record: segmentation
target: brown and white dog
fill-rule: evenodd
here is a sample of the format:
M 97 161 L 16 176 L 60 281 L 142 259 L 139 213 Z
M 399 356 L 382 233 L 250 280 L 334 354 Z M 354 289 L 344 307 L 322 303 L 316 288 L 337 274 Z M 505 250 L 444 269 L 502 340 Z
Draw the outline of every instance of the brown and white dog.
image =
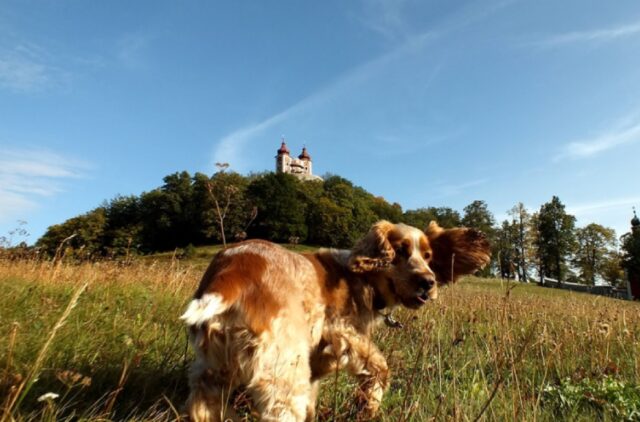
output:
M 322 249 L 312 254 L 298 254 L 266 241 L 254 240 L 241 243 L 218 253 L 205 273 L 193 299 L 182 317 L 189 327 L 191 342 L 197 355 L 190 371 L 190 395 L 186 406 L 190 417 L 194 421 L 218 421 L 234 417 L 227 400 L 236 387 L 244 386 L 250 394 L 262 421 L 301 421 L 313 419 L 320 378 L 343 368 L 359 378 L 361 391 L 361 417 L 368 418 L 376 414 L 388 383 L 389 371 L 384 357 L 371 340 L 372 331 L 384 312 L 401 305 L 415 310 L 437 295 L 437 286 L 454 280 L 460 275 L 472 273 L 486 265 L 490 258 L 489 245 L 483 233 L 467 228 L 443 229 L 432 221 L 425 233 L 411 226 L 380 221 L 350 250 Z

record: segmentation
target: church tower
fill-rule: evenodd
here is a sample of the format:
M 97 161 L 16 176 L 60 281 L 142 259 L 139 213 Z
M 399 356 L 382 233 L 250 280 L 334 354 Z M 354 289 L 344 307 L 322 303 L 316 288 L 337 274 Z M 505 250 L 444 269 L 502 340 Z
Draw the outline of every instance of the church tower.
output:
M 282 140 L 281 147 L 277 150 L 276 163 L 276 173 L 289 173 L 291 169 L 292 156 L 290 156 L 290 152 L 285 142 L 284 137 Z
M 303 174 L 311 176 L 312 174 L 312 162 L 311 157 L 307 151 L 306 147 L 303 147 L 301 154 L 298 157 L 302 166 L 303 172 Z

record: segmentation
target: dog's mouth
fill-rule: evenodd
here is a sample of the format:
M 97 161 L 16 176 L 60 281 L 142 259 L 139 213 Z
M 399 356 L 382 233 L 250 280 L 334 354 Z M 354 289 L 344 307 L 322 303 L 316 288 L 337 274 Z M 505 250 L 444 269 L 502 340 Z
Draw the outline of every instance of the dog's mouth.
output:
M 428 302 L 430 298 L 429 292 L 421 289 L 416 295 L 408 300 L 405 304 L 408 308 L 415 309 L 420 308 Z

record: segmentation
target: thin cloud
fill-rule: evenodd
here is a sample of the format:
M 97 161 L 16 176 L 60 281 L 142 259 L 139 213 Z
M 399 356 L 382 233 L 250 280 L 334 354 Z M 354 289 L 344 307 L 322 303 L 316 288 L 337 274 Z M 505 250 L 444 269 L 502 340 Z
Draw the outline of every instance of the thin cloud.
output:
M 484 18 L 502 8 L 507 7 L 516 0 L 502 0 L 495 2 L 492 6 L 475 9 L 464 10 L 459 17 L 437 29 L 429 30 L 406 36 L 400 44 L 388 52 L 348 71 L 339 76 L 336 80 L 284 110 L 259 122 L 246 125 L 220 138 L 215 144 L 212 156 L 211 167 L 217 162 L 226 162 L 231 164 L 235 170 L 242 172 L 250 168 L 247 156 L 244 152 L 248 144 L 265 131 L 312 108 L 353 90 L 379 72 L 403 58 L 419 52 L 427 45 L 448 33 L 453 32 Z M 432 74 L 434 78 L 440 69 L 441 63 Z M 390 9 L 386 12 L 391 15 L 395 12 Z M 428 84 L 433 80 L 429 79 Z
M 553 47 L 577 43 L 588 43 L 609 42 L 617 39 L 640 34 L 640 22 L 636 22 L 631 24 L 627 24 L 605 29 L 600 29 L 585 31 L 576 31 L 555 35 L 532 44 L 544 47 Z
M 574 215 L 578 216 L 591 215 L 596 214 L 613 209 L 622 207 L 631 209 L 631 206 L 640 204 L 640 196 L 635 197 L 617 198 L 597 202 L 585 203 L 567 206 L 567 212 Z
M 405 14 L 407 4 L 407 0 L 392 1 L 382 0 L 362 0 L 364 12 L 363 16 L 358 19 L 364 26 L 387 39 L 392 40 L 402 39 L 407 37 L 409 32 L 408 23 Z
M 418 139 L 400 134 L 401 135 L 379 135 L 375 137 L 371 148 L 366 152 L 371 155 L 379 157 L 400 156 L 406 156 L 423 151 L 437 144 L 453 140 L 463 134 L 463 130 L 460 130 L 449 133 L 442 133 L 429 135 L 425 135 Z M 429 128 L 425 127 L 422 132 L 427 133 Z
M 43 91 L 47 89 L 66 86 L 69 82 L 71 76 L 68 71 L 57 65 L 60 61 L 56 56 L 51 54 L 44 48 L 34 43 L 22 40 L 17 40 L 13 37 L 7 37 L 0 45 L 0 89 L 21 93 L 33 93 Z
M 437 191 L 439 192 L 441 196 L 453 196 L 461 194 L 464 191 L 470 188 L 478 186 L 486 183 L 490 180 L 487 178 L 484 178 L 456 184 L 448 184 L 436 186 Z
M 635 117 L 629 118 L 625 118 L 614 124 L 612 129 L 597 136 L 568 143 L 563 149 L 560 154 L 555 157 L 554 161 L 558 161 L 566 158 L 573 159 L 578 159 L 592 157 L 611 149 L 622 145 L 634 143 L 640 140 L 640 119 L 636 113 Z
M 36 208 L 39 199 L 56 195 L 64 190 L 64 182 L 70 179 L 82 178 L 89 167 L 86 163 L 66 157 L 50 151 L 37 149 L 9 149 L 0 151 L 0 220 L 5 220 L 11 217 L 20 217 L 24 213 Z
M 155 36 L 149 33 L 138 32 L 128 34 L 119 40 L 116 47 L 116 59 L 127 68 L 136 69 L 144 66 L 145 62 L 145 53 L 155 38 Z
M 31 57 L 22 53 L 17 50 L 0 52 L 0 87 L 18 92 L 29 92 L 38 91 L 50 84 L 51 80 L 52 69 L 36 58 Z
M 434 33 L 428 32 L 413 37 L 398 48 L 345 73 L 335 81 L 283 111 L 260 122 L 243 127 L 225 136 L 218 141 L 214 149 L 212 162 L 226 162 L 231 164 L 238 171 L 246 171 L 249 166 L 243 153 L 248 143 L 266 130 L 284 121 L 332 99 L 342 93 L 349 91 L 363 82 L 390 63 L 405 55 L 415 53 L 426 43 L 435 37 Z
M 630 231 L 630 226 L 629 222 L 633 216 L 632 211 L 633 206 L 637 207 L 640 206 L 640 196 L 632 196 L 630 197 L 621 197 L 586 203 L 571 204 L 567 204 L 567 212 L 577 217 L 579 226 L 584 226 L 594 221 L 605 226 L 613 228 L 619 236 Z

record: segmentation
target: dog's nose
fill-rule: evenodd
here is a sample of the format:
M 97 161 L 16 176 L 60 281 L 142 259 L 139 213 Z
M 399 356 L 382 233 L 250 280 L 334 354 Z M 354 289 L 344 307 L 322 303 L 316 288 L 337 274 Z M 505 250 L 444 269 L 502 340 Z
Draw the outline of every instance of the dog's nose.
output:
M 422 285 L 420 286 L 426 290 L 429 290 L 434 286 L 436 282 L 434 278 L 430 276 L 425 276 L 427 277 L 423 277 L 420 284 Z

